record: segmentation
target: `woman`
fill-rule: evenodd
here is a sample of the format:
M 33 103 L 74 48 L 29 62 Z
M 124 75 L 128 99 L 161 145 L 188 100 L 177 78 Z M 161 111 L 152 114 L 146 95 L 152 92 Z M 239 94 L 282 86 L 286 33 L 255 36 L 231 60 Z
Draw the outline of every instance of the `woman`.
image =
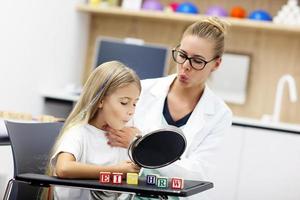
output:
M 174 125 L 182 129 L 187 140 L 187 147 L 180 160 L 168 166 L 157 169 L 156 173 L 169 177 L 180 177 L 186 179 L 211 181 L 210 175 L 214 167 L 214 156 L 225 131 L 230 127 L 232 118 L 232 113 L 222 100 L 218 97 L 206 86 L 206 82 L 212 72 L 218 69 L 221 63 L 224 50 L 224 38 L 227 25 L 216 17 L 209 17 L 196 22 L 188 27 L 183 34 L 180 43 L 172 52 L 173 59 L 177 64 L 177 74 L 155 79 L 150 79 L 142 81 L 142 91 L 134 118 L 135 125 L 141 130 L 142 134 L 170 125 Z M 128 144 L 120 131 L 111 130 L 108 136 L 110 144 L 114 146 L 127 146 Z M 206 199 L 205 192 L 187 198 L 189 199 Z M 149 173 L 145 169 L 144 174 Z

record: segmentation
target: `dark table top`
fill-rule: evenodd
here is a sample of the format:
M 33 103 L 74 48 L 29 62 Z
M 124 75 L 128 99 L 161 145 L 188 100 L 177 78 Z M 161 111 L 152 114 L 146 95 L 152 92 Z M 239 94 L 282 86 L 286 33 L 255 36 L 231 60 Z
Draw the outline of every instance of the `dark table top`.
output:
M 64 186 L 83 187 L 97 190 L 106 190 L 131 193 L 135 193 L 136 195 L 145 196 L 179 196 L 184 197 L 199 193 L 214 187 L 213 186 L 213 183 L 209 182 L 202 181 L 184 180 L 184 189 L 171 189 L 171 187 L 165 188 L 160 188 L 156 186 L 148 185 L 146 184 L 145 179 L 139 179 L 139 185 L 128 185 L 124 180 L 122 184 L 107 184 L 101 183 L 97 180 L 75 179 L 61 179 L 56 177 L 38 174 L 33 174 L 27 173 L 25 174 L 21 174 L 16 177 L 17 180 L 28 182 L 39 185 L 41 184 L 46 185 L 59 185 Z

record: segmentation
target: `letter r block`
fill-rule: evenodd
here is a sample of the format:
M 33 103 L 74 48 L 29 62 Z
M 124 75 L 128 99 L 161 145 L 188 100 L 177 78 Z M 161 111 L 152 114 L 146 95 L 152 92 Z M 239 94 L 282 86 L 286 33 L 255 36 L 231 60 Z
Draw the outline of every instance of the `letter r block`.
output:
M 167 188 L 168 186 L 168 178 L 164 177 L 158 177 L 157 180 L 157 187 L 163 188 Z

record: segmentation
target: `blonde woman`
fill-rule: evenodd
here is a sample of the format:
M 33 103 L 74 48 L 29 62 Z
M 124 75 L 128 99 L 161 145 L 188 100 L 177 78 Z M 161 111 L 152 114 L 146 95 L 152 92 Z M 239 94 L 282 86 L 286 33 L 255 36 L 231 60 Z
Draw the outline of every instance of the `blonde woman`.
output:
M 99 179 L 99 172 L 139 172 L 139 167 L 128 160 L 126 148 L 112 147 L 107 144 L 107 139 L 105 136 L 105 130 L 109 127 L 116 130 L 122 130 L 131 119 L 135 111 L 135 107 L 139 97 L 141 89 L 140 81 L 136 73 L 119 62 L 113 61 L 102 64 L 93 71 L 85 85 L 79 100 L 71 113 L 67 119 L 56 143 L 54 149 L 51 159 L 52 174 L 62 178 L 78 178 Z M 54 187 L 54 199 L 70 199 L 74 200 L 79 199 L 92 199 L 91 195 L 102 196 L 106 199 L 110 198 L 115 200 L 116 196 L 102 193 L 94 193 L 87 190 L 59 187 Z M 131 135 L 126 137 L 132 137 Z
M 187 147 L 181 159 L 168 166 L 155 170 L 159 175 L 170 177 L 179 177 L 192 180 L 203 180 L 210 181 L 212 176 L 210 176 L 214 168 L 214 157 L 225 132 L 231 126 L 232 114 L 230 110 L 224 102 L 210 90 L 206 84 L 207 79 L 214 71 L 218 69 L 221 63 L 224 50 L 224 41 L 226 29 L 226 23 L 215 17 L 208 17 L 200 20 L 187 27 L 183 34 L 180 43 L 172 50 L 172 56 L 177 68 L 177 73 L 169 76 L 155 79 L 142 80 L 142 91 L 134 118 L 136 126 L 144 133 L 170 125 L 176 126 L 182 129 L 187 139 Z M 121 140 L 122 136 L 118 130 L 110 130 L 109 141 L 112 146 L 128 146 L 130 141 Z M 207 192 L 185 198 L 199 200 L 208 198 Z M 144 174 L 153 173 L 143 169 Z

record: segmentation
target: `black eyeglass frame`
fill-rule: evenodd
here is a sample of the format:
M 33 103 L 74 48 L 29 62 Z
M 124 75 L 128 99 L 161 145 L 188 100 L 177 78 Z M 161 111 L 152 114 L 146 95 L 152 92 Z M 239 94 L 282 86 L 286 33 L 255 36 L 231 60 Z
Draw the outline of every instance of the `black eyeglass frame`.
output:
M 203 59 L 199 58 L 199 60 L 203 61 L 204 63 L 203 67 L 199 68 L 195 68 L 192 64 L 191 58 L 192 60 L 193 58 L 194 57 L 189 57 L 182 52 L 181 52 L 178 50 L 176 49 L 180 46 L 179 44 L 176 48 L 172 49 L 172 57 L 174 61 L 175 62 L 179 64 L 182 64 L 186 62 L 186 60 L 189 60 L 189 63 L 192 68 L 196 70 L 200 70 L 199 71 L 204 69 L 207 64 L 220 57 L 221 56 L 217 56 L 208 61 L 207 61 Z M 175 52 L 182 53 L 185 55 L 185 58 L 183 62 L 178 62 L 175 55 Z

